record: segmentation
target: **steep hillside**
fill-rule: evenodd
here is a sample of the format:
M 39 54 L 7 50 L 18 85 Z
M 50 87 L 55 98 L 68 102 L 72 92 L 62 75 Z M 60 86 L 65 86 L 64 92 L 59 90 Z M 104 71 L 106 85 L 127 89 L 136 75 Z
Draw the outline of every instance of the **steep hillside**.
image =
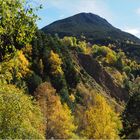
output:
M 84 86 L 89 90 L 89 94 L 85 94 L 84 90 L 83 89 L 82 101 L 85 106 L 86 106 L 92 102 L 92 96 L 95 94 L 99 94 L 103 96 L 115 109 L 117 112 L 121 112 L 124 110 L 124 106 L 125 104 L 128 100 L 129 96 L 129 92 L 113 81 L 113 77 L 99 64 L 99 62 L 94 59 L 89 55 L 82 53 L 72 53 L 71 56 L 75 61 L 76 62 L 76 66 L 80 71 L 80 77 L 82 84 L 83 82 L 82 86 Z
M 102 43 L 106 41 L 112 41 L 112 42 L 117 40 L 118 41 L 125 42 L 123 41 L 129 40 L 133 42 L 140 43 L 140 40 L 136 37 L 128 33 L 122 31 L 114 27 L 103 18 L 101 18 L 101 17 L 91 13 L 81 13 L 55 22 L 54 22 L 51 24 L 42 28 L 42 31 L 46 32 L 44 33 L 56 34 L 56 33 L 61 37 L 68 36 L 72 36 L 81 37 L 81 35 L 84 35 L 89 41 L 94 42 L 98 42 L 96 43 L 102 42 Z
M 140 64 L 136 60 L 140 60 L 139 52 L 139 39 L 127 33 L 121 31 L 115 28 L 104 19 L 96 15 L 89 13 L 82 13 L 54 23 L 44 28 L 44 32 L 37 29 L 36 24 L 38 17 L 35 11 L 40 7 L 34 9 L 26 0 L 0 0 L 0 124 L 1 128 L 0 135 L 0 139 L 135 139 L 140 139 L 140 122 Z M 60 35 L 50 35 L 57 33 Z
M 127 91 L 116 83 L 114 82 L 112 76 L 106 71 L 105 70 L 100 64 L 89 55 L 79 54 L 78 56 L 80 63 L 82 66 L 90 76 L 92 76 L 93 80 L 94 78 L 96 82 L 105 90 L 107 94 L 111 96 L 111 97 L 116 99 L 118 102 L 121 101 L 127 102 L 129 98 L 129 94 L 128 91 Z

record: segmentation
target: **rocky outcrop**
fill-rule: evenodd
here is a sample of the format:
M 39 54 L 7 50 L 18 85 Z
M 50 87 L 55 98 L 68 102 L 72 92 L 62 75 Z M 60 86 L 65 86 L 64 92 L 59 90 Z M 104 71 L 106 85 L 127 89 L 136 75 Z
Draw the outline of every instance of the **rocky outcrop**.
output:
M 110 74 L 106 72 L 106 70 L 94 59 L 89 55 L 82 54 L 78 54 L 78 59 L 80 64 L 91 77 L 100 85 L 101 85 L 106 92 L 108 94 L 112 97 L 116 99 L 117 101 L 121 101 L 122 103 L 122 101 L 127 102 L 129 97 L 129 93 L 123 88 L 115 83 L 113 79 Z

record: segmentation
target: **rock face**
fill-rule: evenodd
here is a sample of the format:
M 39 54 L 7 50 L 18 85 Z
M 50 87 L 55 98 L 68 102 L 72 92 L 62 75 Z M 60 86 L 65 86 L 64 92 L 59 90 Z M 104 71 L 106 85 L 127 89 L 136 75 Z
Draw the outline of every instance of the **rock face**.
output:
M 92 56 L 82 54 L 78 54 L 79 62 L 81 65 L 90 76 L 100 85 L 101 85 L 106 92 L 108 94 L 113 98 L 114 98 L 118 101 L 120 101 L 127 102 L 129 97 L 129 93 L 123 88 L 116 84 L 111 76 L 111 75 L 108 74 L 105 70 L 96 60 L 91 57 Z

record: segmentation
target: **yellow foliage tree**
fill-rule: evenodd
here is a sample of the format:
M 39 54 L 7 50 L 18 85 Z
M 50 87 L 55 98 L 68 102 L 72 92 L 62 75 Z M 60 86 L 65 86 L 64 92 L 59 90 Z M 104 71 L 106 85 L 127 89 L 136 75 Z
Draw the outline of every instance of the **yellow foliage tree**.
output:
M 52 137 L 56 139 L 64 139 L 71 138 L 75 137 L 74 131 L 76 130 L 76 126 L 73 123 L 74 119 L 72 115 L 70 110 L 66 104 L 62 105 L 60 100 L 59 96 L 56 95 L 56 91 L 55 90 L 51 85 L 51 84 L 46 82 L 42 84 L 36 89 L 35 94 L 36 97 L 38 102 L 39 102 L 41 109 L 46 119 L 46 135 L 48 139 L 52 138 Z
M 29 68 L 27 67 L 29 67 L 29 63 L 25 56 L 24 55 L 22 51 L 17 51 L 17 57 L 16 55 L 17 58 L 16 63 L 17 61 L 17 65 L 19 72 L 18 74 L 22 74 L 21 75 L 21 78 L 23 75 L 23 77 L 29 72 Z M 20 76 L 20 75 L 19 75 L 19 76 Z
M 76 38 L 74 37 L 68 37 L 66 36 L 62 39 L 61 40 L 62 44 L 66 46 L 76 46 Z
M 42 58 L 41 60 L 40 58 L 38 66 L 41 74 L 43 74 L 44 67 L 43 62 Z
M 19 79 L 23 77 L 28 73 L 30 72 L 29 67 L 29 63 L 25 56 L 24 55 L 22 51 L 17 50 L 12 58 L 11 59 L 8 55 L 8 59 L 7 57 L 6 60 L 0 63 L 0 82 L 2 83 L 6 81 L 9 83 L 11 83 L 9 82 L 15 78 Z
M 49 60 L 49 62 L 51 66 L 51 70 L 52 74 L 56 75 L 61 74 L 62 76 L 63 72 L 61 67 L 62 63 L 62 60 L 61 59 L 57 53 L 54 53 L 51 49 Z
M 118 133 L 119 135 L 119 130 L 121 127 L 121 123 L 117 115 L 111 108 L 106 101 L 101 95 L 96 95 L 94 100 L 95 102 L 93 106 L 89 107 L 87 111 L 86 111 L 84 116 L 85 126 L 84 130 L 82 131 L 82 135 L 90 139 L 117 139 L 119 138 Z
M 4 84 L 0 84 L 0 125 L 1 129 L 0 134 L 0 139 L 45 139 L 44 119 L 39 107 L 33 99 L 33 98 L 23 93 L 25 92 L 17 88 L 13 85 Z
M 106 63 L 111 64 L 115 64 L 115 63 L 117 60 L 116 56 L 112 53 L 114 52 L 109 52 L 106 57 L 106 59 L 105 57 Z
M 69 97 L 70 101 L 74 102 L 75 101 L 75 97 L 72 93 Z
M 28 44 L 26 46 L 22 48 L 22 51 L 25 56 L 29 59 L 31 60 L 32 52 L 32 45 Z
M 87 43 L 84 41 L 80 41 L 78 42 L 78 46 L 82 51 L 82 52 L 86 54 L 90 54 L 91 52 L 91 47 L 89 47 Z

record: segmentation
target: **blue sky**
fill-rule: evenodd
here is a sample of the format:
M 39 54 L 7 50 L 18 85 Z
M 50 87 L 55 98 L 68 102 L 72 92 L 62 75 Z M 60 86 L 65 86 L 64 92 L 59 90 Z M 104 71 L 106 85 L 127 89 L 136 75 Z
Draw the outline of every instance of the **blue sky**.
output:
M 38 4 L 43 4 L 43 9 L 38 12 L 39 17 L 41 17 L 41 20 L 37 22 L 38 27 L 41 28 L 53 22 L 54 21 L 68 17 L 81 12 L 90 12 L 98 15 L 105 18 L 114 26 L 128 32 L 133 34 L 139 37 L 140 39 L 140 0 L 33 0 Z

